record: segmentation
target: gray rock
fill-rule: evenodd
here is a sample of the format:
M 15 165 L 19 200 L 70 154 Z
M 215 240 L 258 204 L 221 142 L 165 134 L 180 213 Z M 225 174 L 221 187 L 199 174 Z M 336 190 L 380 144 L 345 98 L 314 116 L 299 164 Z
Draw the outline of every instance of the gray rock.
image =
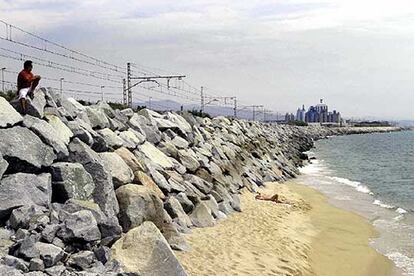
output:
M 213 184 L 206 181 L 199 177 L 195 175 L 186 174 L 185 176 L 184 174 L 184 179 L 189 182 L 193 185 L 199 190 L 205 194 L 206 194 L 210 193 L 213 187 Z
M 7 169 L 9 164 L 8 163 L 5 159 L 4 161 L 2 154 L 0 152 L 0 179 L 1 179 L 3 175 L 6 171 Z
M 29 269 L 31 271 L 44 271 L 45 267 L 44 262 L 39 258 L 34 258 L 30 260 Z
M 141 275 L 147 275 L 170 276 L 170 275 L 181 276 L 187 275 L 175 256 L 168 243 L 161 233 L 153 223 L 146 221 L 140 226 L 131 230 L 122 238 L 113 245 L 113 257 L 124 265 L 127 271 L 134 271 Z M 150 254 L 147 252 L 153 252 Z
M 46 275 L 55 276 L 62 276 L 66 269 L 64 265 L 58 265 L 48 268 L 46 268 L 45 271 L 48 274 Z
M 73 134 L 71 130 L 65 125 L 59 117 L 52 115 L 45 116 L 45 117 L 50 125 L 54 128 L 62 141 L 67 145 L 69 144 L 70 140 L 73 136 Z
M 95 248 L 94 249 L 94 253 L 97 260 L 104 264 L 105 264 L 110 260 L 111 256 L 111 250 L 109 247 L 105 246 L 100 246 Z
M 0 129 L 0 151 L 5 159 L 9 161 L 9 167 L 15 171 L 26 171 L 30 169 L 41 169 L 39 168 L 50 166 L 56 158 L 52 148 L 46 145 L 30 130 L 16 125 L 15 127 L 7 129 Z
M 43 242 L 38 242 L 35 244 L 35 248 L 39 251 L 40 258 L 43 262 L 45 267 L 50 267 L 58 263 L 65 255 L 64 251 L 60 248 L 52 244 L 42 243 Z
M 48 224 L 50 225 L 46 225 L 41 234 L 42 239 L 45 241 L 49 243 L 53 243 L 53 241 L 55 238 L 56 234 L 60 228 L 60 226 L 55 224 Z
M 94 140 L 91 134 L 88 129 L 84 128 L 79 121 L 78 117 L 75 121 L 69 121 L 67 125 L 72 132 L 75 138 L 76 137 L 80 139 L 80 140 L 90 146 L 92 146 L 94 142 Z M 84 121 L 83 124 L 86 124 Z
M 27 205 L 23 206 L 13 210 L 10 217 L 9 221 L 9 225 L 14 229 L 16 229 L 16 230 L 20 228 L 29 229 L 30 226 L 35 227 L 37 226 L 38 222 L 40 222 L 45 216 L 48 220 L 48 216 L 44 213 L 45 209 L 34 205 Z
M 23 119 L 21 115 L 9 104 L 5 98 L 1 97 L 0 98 L 0 126 L 1 128 L 8 127 L 12 126 L 22 121 Z
M 96 132 L 100 135 L 101 135 L 104 140 L 108 146 L 114 149 L 116 149 L 122 146 L 123 146 L 124 142 L 121 138 L 116 135 L 111 129 L 107 128 L 103 129 Z
M 124 161 L 117 153 L 111 152 L 107 152 L 103 153 L 98 154 L 102 159 L 104 164 L 109 170 L 112 176 L 113 181 L 115 188 L 132 182 L 134 178 L 134 176 L 133 172 Z
M 150 166 L 149 167 L 149 172 L 152 178 L 159 188 L 165 191 L 170 192 L 171 192 L 172 188 L 171 185 L 165 178 L 162 174 L 155 169 Z
M 26 107 L 26 114 L 39 118 L 43 118 L 44 114 L 44 109 L 46 105 L 46 100 L 45 95 L 42 89 L 38 89 L 34 91 L 34 98 L 32 99 L 28 99 Z M 15 109 L 21 113 L 22 113 L 21 106 L 21 105 L 18 99 L 14 99 L 10 103 Z
M 52 164 L 51 168 L 52 174 L 52 185 L 54 202 L 55 201 L 64 203 L 67 200 L 71 198 L 75 199 L 86 200 L 92 199 L 92 195 L 95 188 L 95 184 L 92 177 L 85 169 L 82 164 L 76 163 L 65 163 L 61 162 Z
M 122 229 L 118 222 L 117 217 L 106 216 L 100 209 L 98 205 L 92 202 L 88 201 L 69 199 L 65 204 L 62 209 L 65 212 L 61 212 L 60 216 L 62 221 L 65 221 L 68 214 L 74 213 L 83 210 L 87 210 L 91 212 L 96 220 L 103 239 L 106 238 L 116 238 L 120 236 L 122 232 Z
M 89 107 L 85 107 L 86 112 L 92 127 L 92 128 L 96 128 L 100 129 L 109 128 L 110 125 L 108 120 L 105 114 L 101 109 L 97 108 Z
M 170 246 L 173 250 L 184 251 L 189 251 L 190 247 L 183 237 L 172 224 L 166 224 L 162 227 L 161 232 L 167 241 Z
M 173 220 L 175 220 L 180 226 L 184 228 L 193 226 L 192 225 L 192 223 L 190 219 L 183 209 L 179 201 L 174 197 L 169 197 L 166 202 L 165 201 L 164 207 Z
M 190 215 L 190 217 L 194 226 L 199 227 L 209 227 L 214 226 L 215 222 L 210 209 L 204 202 L 202 202 L 198 204 Z
M 119 155 L 128 166 L 133 172 L 140 171 L 145 171 L 145 164 L 143 164 L 143 160 L 139 160 L 133 153 L 126 148 L 125 147 L 121 147 L 114 152 Z
M 68 260 L 66 264 L 74 268 L 79 269 L 86 270 L 92 267 L 94 264 L 96 260 L 95 258 L 95 254 L 91 251 L 82 251 L 71 255 Z
M 230 203 L 231 207 L 236 211 L 240 212 L 242 211 L 241 209 L 241 205 L 240 198 L 238 194 L 233 194 L 232 197 L 233 200 Z
M 209 200 L 205 200 L 202 202 L 205 202 L 212 211 L 212 213 L 213 217 L 217 220 L 226 219 L 227 217 L 227 215 L 221 211 L 220 210 L 218 203 L 216 202 L 214 197 L 211 195 L 209 195 Z
M 39 136 L 43 142 L 50 146 L 54 149 L 57 154 L 59 159 L 63 159 L 69 155 L 67 145 L 64 140 L 62 140 L 58 132 L 50 124 L 45 121 L 29 115 L 25 115 L 23 122 L 23 125 L 31 130 Z
M 182 193 L 178 193 L 175 197 L 179 202 L 181 205 L 183 209 L 187 214 L 191 212 L 194 208 L 195 207 L 193 203 L 191 201 L 187 196 L 185 193 L 181 192 Z
M 133 150 L 134 149 L 140 144 L 144 143 L 145 141 L 145 137 L 141 134 L 131 129 L 130 130 L 124 131 L 119 133 L 118 135 L 121 140 L 122 138 L 123 144 L 123 145 L 129 149 Z
M 33 174 L 18 173 L 18 174 L 9 175 L 0 181 L 0 219 L 5 219 L 11 214 L 12 210 L 27 205 L 37 205 L 45 207 L 49 207 L 51 200 L 51 196 L 52 192 L 51 187 L 51 178 L 50 174 L 33 175 Z
M 88 173 L 90 173 L 95 183 L 95 189 L 93 193 L 93 199 L 100 207 L 103 212 L 108 216 L 114 217 L 118 213 L 119 209 L 115 194 L 111 175 L 109 169 L 105 166 L 103 161 L 97 153 L 95 152 L 88 146 L 76 138 L 69 144 L 70 157 L 69 157 L 72 162 L 78 162 L 82 164 Z
M 151 221 L 160 227 L 163 225 L 163 203 L 153 192 L 144 186 L 128 184 L 117 189 L 116 193 L 120 207 L 119 220 L 124 232 L 126 232 L 131 229 L 140 225 L 145 221 Z
M 10 239 L 12 234 L 11 231 L 8 230 L 4 228 L 0 228 L 0 258 L 1 258 L 5 256 L 9 253 L 9 248 L 15 243 Z M 17 234 L 16 235 L 17 237 Z
M 179 150 L 178 153 L 178 158 L 182 165 L 186 167 L 188 171 L 193 172 L 195 172 L 200 166 L 200 164 L 195 153 L 191 150 Z
M 20 270 L 24 272 L 28 272 L 29 271 L 28 264 L 24 261 L 23 260 L 10 255 L 8 255 L 3 258 L 3 263 L 8 266 L 13 267 Z
M 232 213 L 234 211 L 230 204 L 231 203 L 227 201 L 223 201 L 218 204 L 219 206 L 219 210 L 225 214 L 228 215 Z
M 82 240 L 88 242 L 96 241 L 101 239 L 101 234 L 98 227 L 97 222 L 91 211 L 87 210 L 83 210 L 70 214 L 68 214 L 61 229 L 58 234 L 59 237 L 63 238 L 63 240 L 68 241 L 75 239 Z
M 22 272 L 21 271 L 17 269 L 6 265 L 0 264 L 0 275 L 15 276 L 24 276 Z
M 20 247 L 18 250 L 18 255 L 26 259 L 38 258 L 40 257 L 40 253 L 38 248 L 35 245 L 37 241 L 37 237 L 35 235 L 32 235 L 28 236 L 21 242 Z
M 153 162 L 159 165 L 163 168 L 165 169 L 174 167 L 173 166 L 173 164 L 170 158 L 163 153 L 150 143 L 149 142 L 145 142 L 144 144 L 138 146 L 139 151 L 143 153 L 149 159 Z
M 189 145 L 189 143 L 184 139 L 179 136 L 174 137 L 171 142 L 179 149 L 187 149 Z

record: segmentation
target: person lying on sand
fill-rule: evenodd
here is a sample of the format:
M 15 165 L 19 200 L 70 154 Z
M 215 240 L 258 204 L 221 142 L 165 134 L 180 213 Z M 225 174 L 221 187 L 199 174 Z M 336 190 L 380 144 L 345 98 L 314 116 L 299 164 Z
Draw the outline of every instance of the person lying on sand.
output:
M 261 193 L 257 193 L 259 194 L 255 196 L 256 201 L 257 200 L 261 200 L 270 201 L 277 203 L 283 203 L 283 202 L 279 200 L 279 195 L 277 194 L 271 195 L 273 196 L 267 195 L 262 195 Z

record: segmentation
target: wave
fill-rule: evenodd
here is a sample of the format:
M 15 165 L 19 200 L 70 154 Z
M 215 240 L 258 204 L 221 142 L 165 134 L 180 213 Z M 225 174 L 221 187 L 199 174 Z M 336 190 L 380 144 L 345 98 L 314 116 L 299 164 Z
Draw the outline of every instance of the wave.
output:
M 345 178 L 337 177 L 328 177 L 331 179 L 337 182 L 350 186 L 354 188 L 358 191 L 367 194 L 369 194 L 373 195 L 373 194 L 368 187 L 364 185 L 357 181 L 353 181 Z
M 374 200 L 373 204 L 388 209 L 394 209 L 395 207 L 395 206 L 384 203 L 377 199 L 375 200 Z
M 414 260 L 411 258 L 399 252 L 393 252 L 386 254 L 386 256 L 395 263 L 397 267 L 402 268 L 407 275 L 413 275 L 414 273 Z

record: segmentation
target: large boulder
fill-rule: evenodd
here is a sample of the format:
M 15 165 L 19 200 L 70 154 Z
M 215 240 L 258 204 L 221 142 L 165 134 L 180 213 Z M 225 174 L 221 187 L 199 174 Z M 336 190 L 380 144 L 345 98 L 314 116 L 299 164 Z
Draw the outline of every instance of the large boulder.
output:
M 133 174 L 135 175 L 135 179 L 134 180 L 138 183 L 146 187 L 157 195 L 160 199 L 164 199 L 165 197 L 164 193 L 161 190 L 153 180 L 152 178 L 143 172 L 141 171 L 137 171 Z
M 191 172 L 195 172 L 200 166 L 200 164 L 197 158 L 197 155 L 191 150 L 179 150 L 178 153 L 178 158 L 182 165 L 184 165 L 187 169 L 187 170 Z
M 28 129 L 18 126 L 6 129 L 0 129 L 0 151 L 5 159 L 9 162 L 9 168 L 15 171 L 25 171 L 38 170 L 44 167 L 50 166 L 56 158 L 52 148 L 44 144 L 38 136 Z
M 104 162 L 99 155 L 88 146 L 77 138 L 75 138 L 69 145 L 69 150 L 70 154 L 69 157 L 70 161 L 81 163 L 89 174 L 92 176 L 95 184 L 95 188 L 93 194 L 93 199 L 100 207 L 105 214 L 109 216 L 116 216 L 119 210 L 118 204 L 114 190 L 114 187 L 110 170 L 106 167 Z
M 150 143 L 149 142 L 145 142 L 144 144 L 138 146 L 139 151 L 143 153 L 148 159 L 164 168 L 172 168 L 173 164 L 169 157 L 167 156 L 162 152 Z
M 39 118 L 43 118 L 44 114 L 44 109 L 46 105 L 46 101 L 45 94 L 42 89 L 36 89 L 34 93 L 34 98 L 32 99 L 28 98 L 26 105 L 26 114 Z M 21 105 L 19 100 L 15 99 L 10 102 L 10 103 L 15 109 L 21 113 L 22 113 Z
M 85 108 L 88 117 L 91 124 L 92 128 L 102 129 L 111 127 L 104 111 L 98 108 L 88 107 Z
M 191 219 L 188 216 L 185 212 L 180 203 L 176 198 L 171 196 L 167 200 L 164 205 L 164 206 L 166 210 L 173 220 L 175 220 L 177 224 L 184 228 L 191 227 L 192 225 Z
M 120 149 L 115 150 L 115 153 L 119 155 L 123 160 L 130 168 L 134 173 L 137 171 L 145 171 L 145 169 L 142 159 L 141 161 L 137 159 L 137 157 L 130 151 L 126 148 L 124 147 L 118 148 Z
M 132 184 L 127 184 L 117 189 L 116 193 L 120 209 L 119 216 L 119 220 L 124 232 L 126 232 L 131 229 L 140 225 L 145 221 L 153 221 L 158 227 L 162 227 L 164 214 L 163 205 L 162 201 L 150 190 L 144 186 Z
M 52 191 L 51 186 L 51 174 L 45 174 L 37 175 L 22 173 L 18 173 L 16 174 L 8 175 L 0 181 L 0 220 L 7 219 L 12 210 L 27 205 L 36 205 L 48 208 L 51 202 Z
M 139 144 L 141 144 L 145 142 L 145 136 L 144 136 L 138 132 L 131 129 L 128 130 L 124 131 L 123 131 L 118 134 L 119 138 L 121 138 L 124 146 L 132 150 L 136 148 Z
M 101 233 L 102 238 L 111 241 L 118 238 L 122 233 L 122 229 L 118 222 L 117 217 L 109 217 L 104 214 L 96 203 L 90 201 L 71 199 L 66 202 L 62 208 L 62 212 L 60 212 L 59 217 L 61 221 L 65 221 L 68 214 L 72 214 L 78 212 L 82 210 L 86 210 L 90 211 L 96 220 L 99 229 Z
M 134 178 L 134 175 L 132 171 L 124 161 L 119 155 L 113 152 L 105 152 L 103 153 L 99 153 L 99 155 L 102 159 L 105 165 L 109 170 L 112 176 L 113 181 L 115 188 L 116 188 L 122 185 L 127 184 L 132 182 Z
M 92 212 L 88 210 L 82 210 L 77 212 L 69 214 L 65 217 L 64 224 L 58 234 L 63 240 L 68 241 L 74 240 L 78 240 L 86 242 L 90 242 L 97 241 L 101 239 L 101 234 L 99 230 L 97 222 Z
M 92 195 L 95 188 L 95 184 L 92 177 L 85 169 L 82 164 L 78 163 L 66 163 L 63 162 L 59 163 L 55 163 L 51 165 L 52 173 L 52 182 L 53 194 L 54 200 L 60 202 L 64 203 L 67 199 L 74 198 L 72 199 L 87 200 L 92 199 Z
M 64 124 L 60 118 L 54 115 L 47 115 L 45 117 L 50 125 L 54 128 L 60 137 L 63 142 L 67 145 L 69 144 L 70 140 L 73 136 L 73 134 L 71 130 Z
M 112 248 L 113 258 L 122 264 L 127 272 L 135 272 L 141 275 L 175 276 L 182 276 L 187 275 L 183 268 L 178 261 L 167 241 L 155 225 L 151 222 L 146 221 L 142 225 L 131 230 L 122 238 L 115 243 Z
M 120 147 L 123 145 L 124 141 L 114 133 L 111 129 L 107 128 L 100 130 L 97 131 L 102 137 L 108 146 L 115 149 Z
M 199 227 L 209 227 L 214 226 L 215 222 L 215 221 L 212 215 L 211 210 L 204 202 L 200 202 L 195 208 L 191 214 L 190 213 L 190 217 L 194 226 Z
M 0 128 L 9 127 L 14 125 L 22 121 L 23 119 L 21 115 L 9 104 L 5 98 L 1 97 L 0 98 Z
M 42 141 L 49 145 L 53 148 L 59 159 L 63 159 L 68 157 L 69 153 L 67 147 L 69 140 L 62 137 L 62 136 L 58 131 L 58 129 L 45 121 L 29 115 L 25 115 L 23 122 L 23 125 L 31 130 L 35 133 L 40 137 Z

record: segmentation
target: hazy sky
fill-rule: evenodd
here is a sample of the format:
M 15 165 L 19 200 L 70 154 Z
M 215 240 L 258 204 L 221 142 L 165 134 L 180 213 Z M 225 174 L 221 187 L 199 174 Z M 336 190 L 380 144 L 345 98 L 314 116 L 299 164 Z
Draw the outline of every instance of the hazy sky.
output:
M 239 1 L 213 0 L 191 1 L 162 1 L 52 0 L 0 0 L 0 18 L 61 43 L 118 64 L 123 64 L 128 61 L 187 75 L 187 81 L 197 86 L 204 85 L 230 96 L 235 95 L 244 103 L 263 104 L 274 110 L 294 112 L 298 106 L 314 104 L 322 97 L 330 107 L 341 111 L 344 116 L 373 116 L 392 119 L 414 119 L 414 1 L 391 0 L 323 0 Z

